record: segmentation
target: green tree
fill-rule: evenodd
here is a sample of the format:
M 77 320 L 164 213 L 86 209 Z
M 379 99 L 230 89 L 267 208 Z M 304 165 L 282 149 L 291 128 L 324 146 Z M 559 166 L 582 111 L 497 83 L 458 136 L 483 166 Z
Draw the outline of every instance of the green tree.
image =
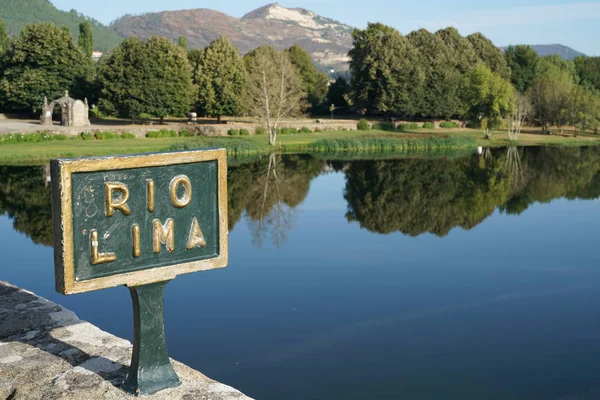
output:
M 556 54 L 553 54 L 540 58 L 537 68 L 537 75 L 542 75 L 550 70 L 555 67 L 562 71 L 568 73 L 571 77 L 573 83 L 578 84 L 580 81 L 580 79 L 576 69 L 575 63 L 571 60 L 565 60 L 560 56 Z
M 220 37 L 212 42 L 204 51 L 195 69 L 193 79 L 197 87 L 197 98 L 196 102 L 198 111 L 204 115 L 216 116 L 219 121 L 223 115 L 234 115 L 239 111 L 242 93 L 245 81 L 245 69 L 243 60 L 239 53 L 238 49 L 233 46 L 226 37 Z
M 540 76 L 536 77 L 529 91 L 530 99 L 531 97 L 535 117 L 546 130 L 549 125 L 557 125 L 562 129 L 567 122 L 571 119 L 569 116 L 569 104 L 571 92 L 574 85 L 570 74 L 556 67 L 552 67 Z
M 316 113 L 323 112 L 326 108 L 325 100 L 327 96 L 329 79 L 326 74 L 319 71 L 313 64 L 311 57 L 300 45 L 295 45 L 285 50 L 289 57 L 291 62 L 297 69 L 302 80 L 302 85 L 307 97 L 307 100 L 311 107 L 311 112 Z
M 6 28 L 3 21 L 1 19 L 0 21 L 0 56 L 4 53 L 9 49 L 10 45 L 10 39 L 6 30 Z
M 84 79 L 89 65 L 85 56 L 78 47 L 74 44 L 73 39 L 68 32 L 49 23 L 27 25 L 20 35 L 12 41 L 11 46 L 2 59 L 0 70 L 0 101 L 4 109 L 18 111 L 36 111 L 42 108 L 44 95 L 51 99 L 61 97 L 65 90 L 77 91 L 78 87 Z
M 327 96 L 327 104 L 334 104 L 337 110 L 343 113 L 350 111 L 350 106 L 349 102 L 351 93 L 351 89 L 347 81 L 342 77 L 338 77 L 335 82 L 330 85 Z
M 584 131 L 589 128 L 596 128 L 598 125 L 600 117 L 600 103 L 599 98 L 583 87 L 575 84 L 569 95 L 568 104 L 568 123 L 576 127 L 577 135 L 580 131 Z
M 101 88 L 99 104 L 102 110 L 110 114 L 116 114 L 123 117 L 137 117 L 143 112 L 163 119 L 167 116 L 181 116 L 188 112 L 192 103 L 193 93 L 190 68 L 186 52 L 165 38 L 153 37 L 145 42 L 133 37 L 126 40 L 100 65 L 98 72 L 98 80 Z
M 576 71 L 579 78 L 580 84 L 590 90 L 600 91 L 600 57 L 577 57 L 574 61 Z
M 80 48 L 87 57 L 91 59 L 93 51 L 93 37 L 92 28 L 89 22 L 86 21 L 79 24 L 79 35 L 78 44 Z
M 505 79 L 510 79 L 510 71 L 507 64 L 506 59 L 502 51 L 490 40 L 481 33 L 475 33 L 466 37 L 471 43 L 475 52 L 480 60 L 482 62 L 489 67 L 491 71 L 496 73 Z
M 413 82 L 415 93 L 413 98 L 415 115 L 423 117 L 448 118 L 457 113 L 461 105 L 459 96 L 461 73 L 452 64 L 449 48 L 440 37 L 424 29 L 420 29 L 409 34 L 407 38 L 416 50 L 416 55 L 413 61 L 418 67 L 418 71 L 422 74 L 422 78 Z
M 415 58 L 415 50 L 409 41 L 396 30 L 388 26 L 377 23 L 370 23 L 365 30 L 355 29 L 352 34 L 353 46 L 349 53 L 352 78 L 351 85 L 353 89 L 353 101 L 356 107 L 372 114 L 395 113 L 406 115 L 414 115 L 414 88 L 420 85 L 417 81 L 420 77 L 413 62 Z
M 286 52 L 279 52 L 272 47 L 262 46 L 249 53 L 244 57 L 247 73 L 247 83 L 244 88 L 244 103 L 248 113 L 259 117 L 266 127 L 269 134 L 269 145 L 276 145 L 277 129 L 283 118 L 300 114 L 305 108 L 305 94 L 302 89 L 302 82 L 295 68 L 291 62 Z
M 465 103 L 467 107 L 467 117 L 472 121 L 480 121 L 483 129 L 485 138 L 491 138 L 491 131 L 500 127 L 504 118 L 510 115 L 514 112 L 514 97 L 513 88 L 510 83 L 499 75 L 491 71 L 488 67 L 483 64 L 478 64 L 465 78 L 463 85 L 463 94 Z
M 188 42 L 186 37 L 184 36 L 179 36 L 177 44 L 178 46 L 186 51 L 188 51 Z
M 532 85 L 538 72 L 538 65 L 540 58 L 536 52 L 529 46 L 520 45 L 516 46 L 509 46 L 505 53 L 506 60 L 511 73 L 511 82 L 519 92 L 523 93 Z

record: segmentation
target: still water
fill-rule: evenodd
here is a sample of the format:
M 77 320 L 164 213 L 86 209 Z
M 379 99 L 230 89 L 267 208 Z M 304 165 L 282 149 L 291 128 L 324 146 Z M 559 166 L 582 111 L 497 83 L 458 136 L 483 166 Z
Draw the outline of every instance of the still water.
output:
M 591 399 L 600 398 L 600 204 L 600 148 L 512 148 L 466 156 L 347 161 L 318 159 L 300 155 L 268 157 L 254 161 L 229 160 L 230 264 L 224 269 L 178 277 L 167 286 L 165 312 L 169 355 L 258 399 L 324 400 L 329 399 Z M 118 336 L 132 339 L 132 310 L 128 291 L 124 287 L 67 297 L 54 293 L 50 216 L 50 190 L 46 186 L 42 167 L 0 167 L 0 252 L 1 278 L 64 305 L 83 318 Z

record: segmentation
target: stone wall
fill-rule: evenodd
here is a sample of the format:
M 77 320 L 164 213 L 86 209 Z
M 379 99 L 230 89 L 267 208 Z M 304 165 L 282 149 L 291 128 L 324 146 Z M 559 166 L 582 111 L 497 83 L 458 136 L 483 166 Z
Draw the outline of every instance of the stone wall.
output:
M 79 320 L 73 312 L 34 294 L 0 280 L 0 399 L 31 400 L 131 399 L 135 398 L 119 389 L 126 376 L 131 356 L 131 343 L 101 330 L 92 324 Z M 239 391 L 211 379 L 179 362 L 172 360 L 174 368 L 183 383 L 179 388 L 165 390 L 143 398 L 155 400 L 199 399 L 214 400 L 252 400 Z

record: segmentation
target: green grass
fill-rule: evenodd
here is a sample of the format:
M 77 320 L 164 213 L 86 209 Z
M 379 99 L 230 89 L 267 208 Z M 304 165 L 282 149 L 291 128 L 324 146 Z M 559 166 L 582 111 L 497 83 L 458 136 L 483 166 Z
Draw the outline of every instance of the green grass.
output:
M 371 130 L 369 131 L 340 131 L 305 133 L 278 135 L 276 146 L 269 146 L 268 135 L 259 135 L 227 137 L 212 137 L 198 136 L 188 137 L 124 138 L 117 140 L 97 140 L 91 134 L 85 135 L 87 140 L 82 140 L 81 135 L 75 140 L 47 140 L 39 134 L 30 138 L 14 138 L 9 141 L 0 141 L 0 164 L 38 164 L 47 162 L 53 158 L 69 158 L 74 157 L 140 153 L 215 147 L 227 148 L 228 155 L 237 157 L 255 155 L 273 152 L 305 152 L 319 154 L 380 154 L 389 153 L 426 152 L 435 153 L 449 151 L 474 149 L 478 146 L 495 147 L 502 147 L 510 145 L 529 146 L 579 146 L 600 144 L 600 137 L 593 135 L 570 136 L 531 134 L 522 134 L 518 142 L 508 141 L 506 132 L 495 132 L 490 140 L 483 140 L 481 132 L 473 130 L 446 132 L 440 130 L 436 132 L 406 133 Z

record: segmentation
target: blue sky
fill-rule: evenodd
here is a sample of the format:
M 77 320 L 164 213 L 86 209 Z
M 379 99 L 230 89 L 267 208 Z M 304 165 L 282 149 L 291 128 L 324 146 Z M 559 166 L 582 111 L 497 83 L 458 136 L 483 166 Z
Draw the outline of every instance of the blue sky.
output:
M 457 0 L 453 1 L 435 0 L 402 1 L 396 0 L 303 0 L 287 1 L 279 1 L 284 7 L 300 7 L 309 9 L 319 14 L 359 28 L 366 26 L 367 22 L 381 22 L 394 27 L 404 34 L 423 27 L 433 31 L 450 25 L 457 27 L 462 34 L 480 31 L 500 46 L 511 44 L 544 44 L 561 43 L 590 55 L 600 55 L 600 1 L 586 2 L 551 0 L 519 1 L 515 0 L 489 1 Z M 79 0 L 50 0 L 60 9 L 69 10 L 74 8 L 107 24 L 125 13 L 137 14 L 147 12 L 196 8 L 210 8 L 237 17 L 266 4 L 270 0 L 171 0 L 167 2 L 155 0 L 108 0 L 83 2 Z

